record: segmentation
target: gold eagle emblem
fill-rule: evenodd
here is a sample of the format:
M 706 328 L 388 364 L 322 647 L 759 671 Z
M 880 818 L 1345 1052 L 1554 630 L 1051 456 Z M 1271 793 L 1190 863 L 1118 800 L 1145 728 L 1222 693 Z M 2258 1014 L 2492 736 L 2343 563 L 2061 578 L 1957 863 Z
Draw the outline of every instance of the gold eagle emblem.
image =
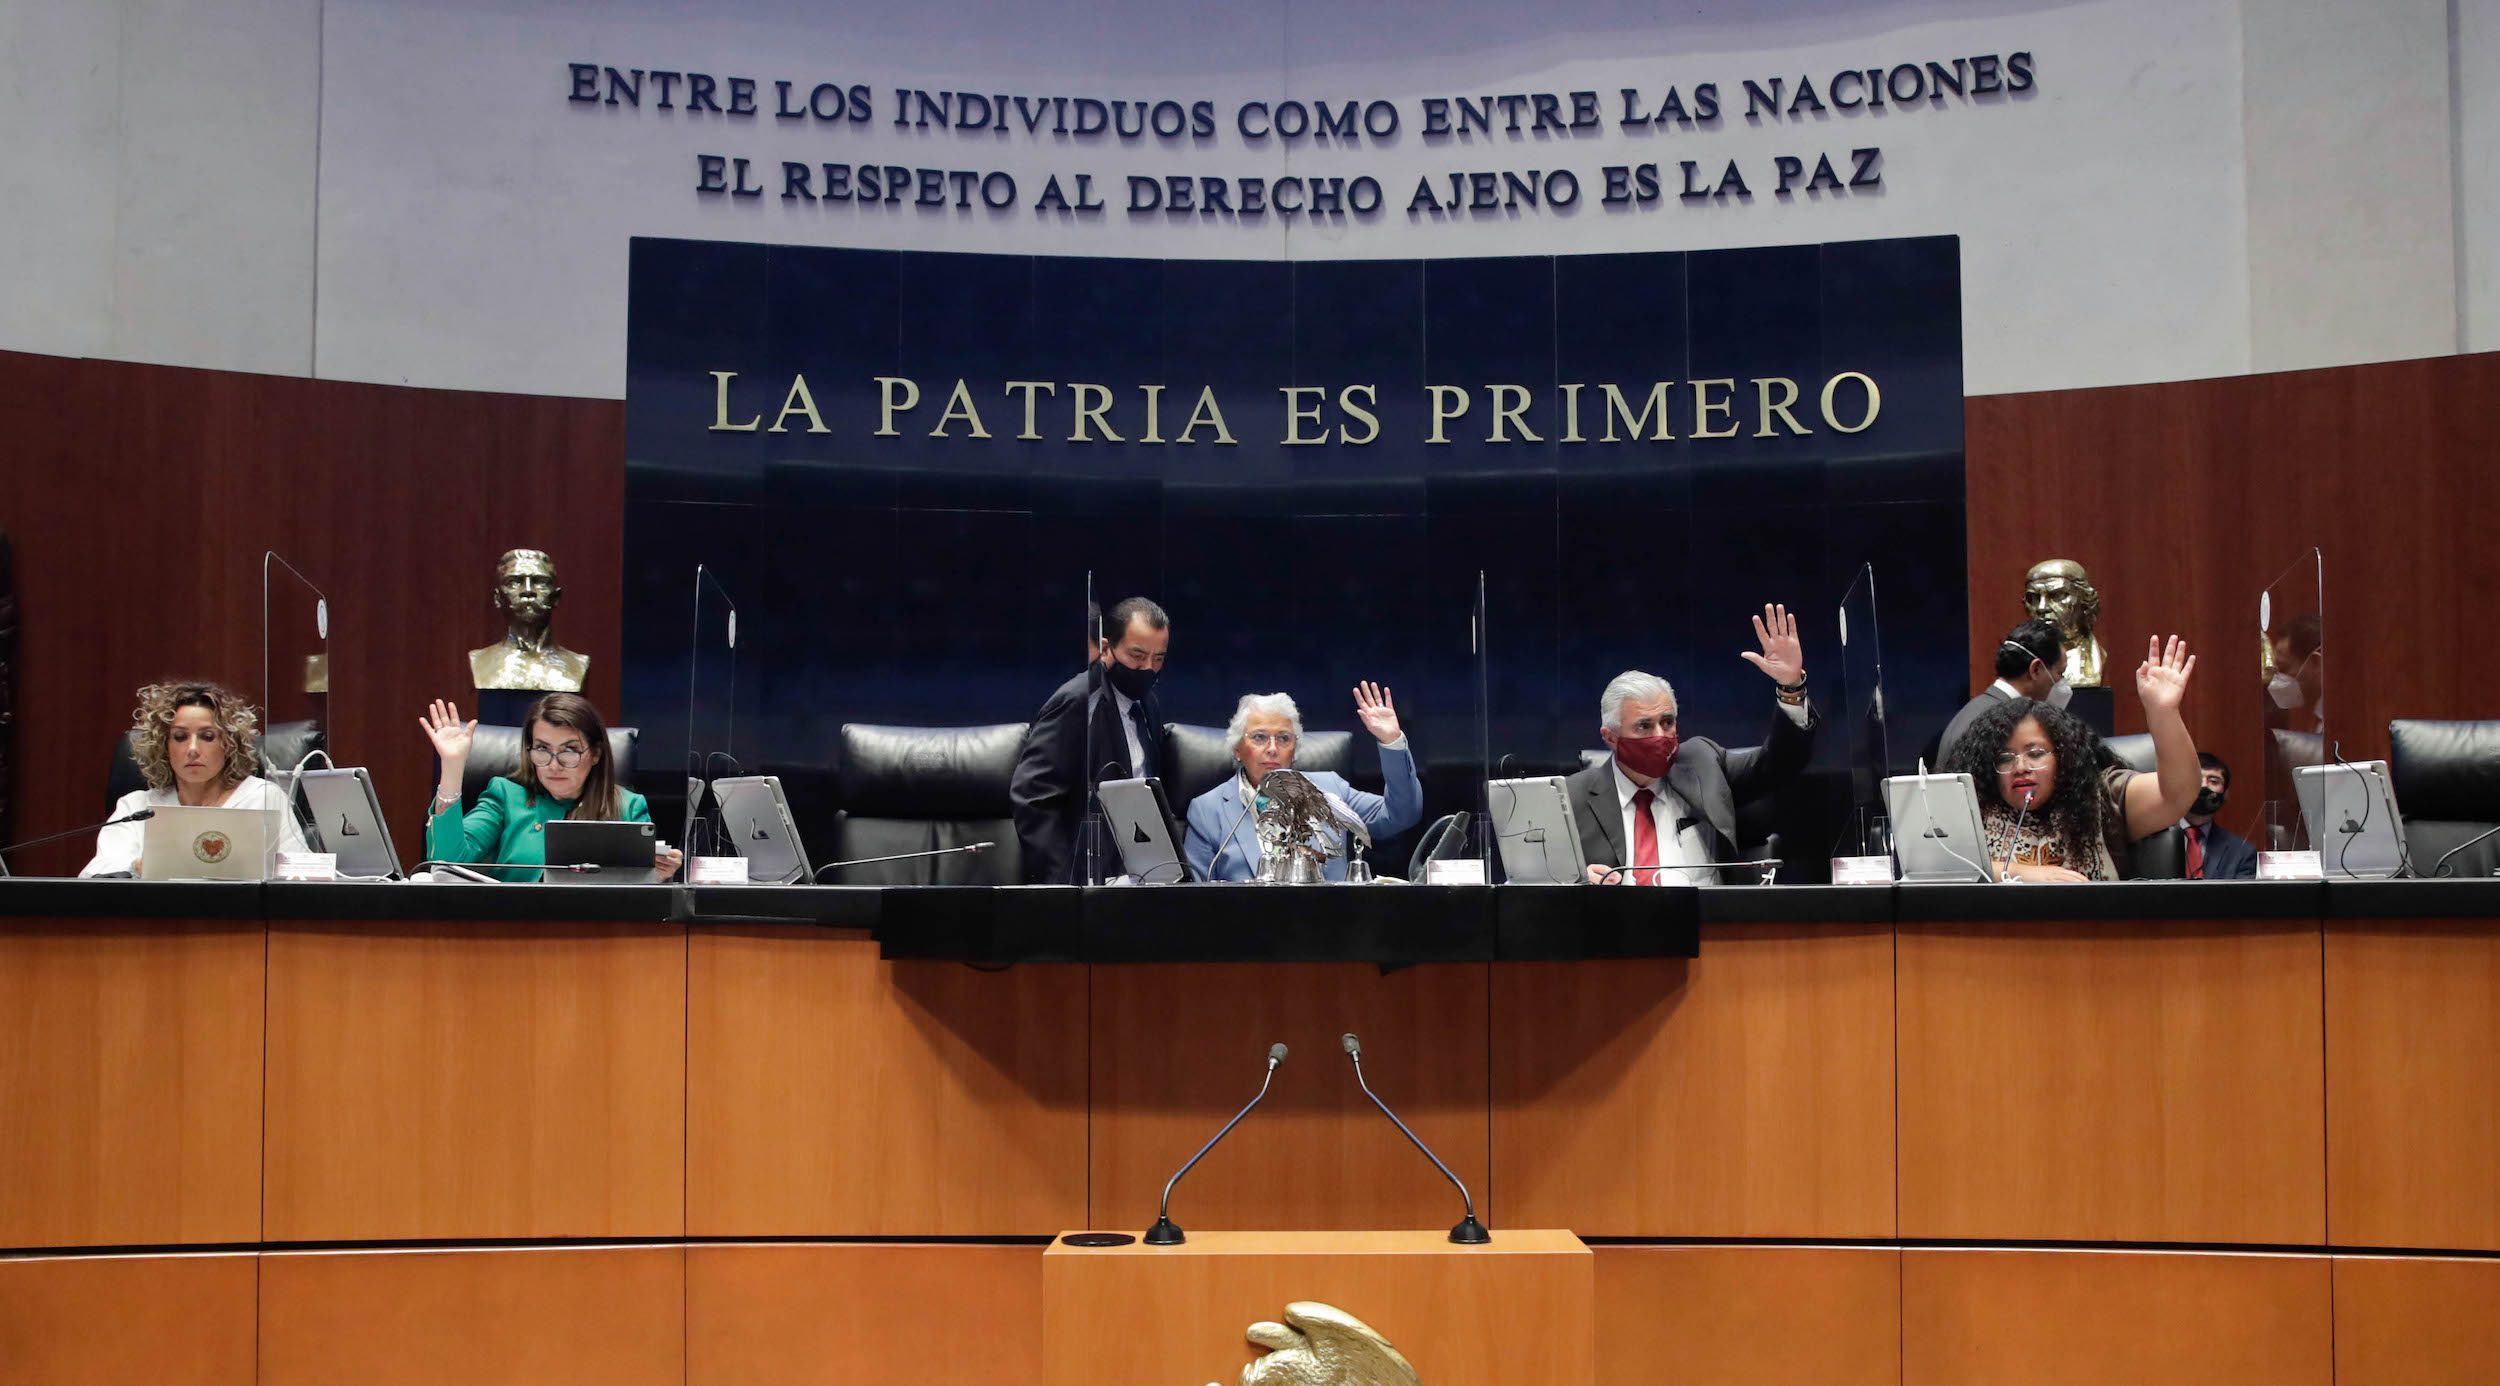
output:
M 1422 1386 L 1414 1368 L 1381 1334 L 1350 1314 L 1322 1302 L 1298 1301 L 1286 1305 L 1283 1323 L 1259 1322 L 1248 1327 L 1246 1339 L 1269 1352 L 1244 1366 L 1238 1386 Z

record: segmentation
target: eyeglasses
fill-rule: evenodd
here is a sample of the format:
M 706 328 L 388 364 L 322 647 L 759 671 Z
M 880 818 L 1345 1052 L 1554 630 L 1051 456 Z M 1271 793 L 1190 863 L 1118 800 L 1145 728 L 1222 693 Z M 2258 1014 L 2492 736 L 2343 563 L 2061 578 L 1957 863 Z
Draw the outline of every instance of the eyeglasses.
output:
M 541 744 L 533 744 L 528 751 L 529 760 L 535 765 L 542 768 L 552 765 L 569 770 L 580 766 L 587 754 L 587 749 L 579 745 L 569 744 L 560 750 Z
M 1291 732 L 1279 732 L 1255 731 L 1247 734 L 1245 740 L 1254 747 L 1261 749 L 1291 749 L 1297 744 L 1298 738 L 1296 734 Z
M 2025 768 L 2038 769 L 2053 763 L 2056 756 L 2052 748 L 2034 747 L 2021 752 L 2005 752 L 1998 755 L 1995 762 L 1996 768 L 2000 773 L 2013 769 L 2019 761 Z

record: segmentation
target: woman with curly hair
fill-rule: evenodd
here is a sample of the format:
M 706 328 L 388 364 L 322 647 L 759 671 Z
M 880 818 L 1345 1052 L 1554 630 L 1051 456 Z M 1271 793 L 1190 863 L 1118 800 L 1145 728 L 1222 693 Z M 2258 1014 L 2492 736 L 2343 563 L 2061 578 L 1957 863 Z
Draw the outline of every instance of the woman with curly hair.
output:
M 2018 698 L 1987 711 L 1966 730 L 1942 770 L 1970 774 L 1979 795 L 1990 871 L 2026 881 L 2069 882 L 2119 880 L 2132 843 L 2179 821 L 2202 787 L 2197 754 L 2179 710 L 2194 662 L 2184 642 L 2172 636 L 2166 649 L 2156 636 L 2135 676 L 2155 752 L 2156 772 L 2150 775 L 2107 763 L 2098 737 L 2086 723 L 2045 702 Z
M 143 686 L 133 715 L 136 759 L 147 787 L 121 797 L 110 816 L 119 820 L 143 809 L 182 806 L 258 809 L 274 813 L 280 822 L 278 849 L 301 852 L 305 845 L 284 793 L 255 773 L 260 768 L 258 716 L 240 695 L 206 681 L 171 681 Z M 143 822 L 107 826 L 100 832 L 95 856 L 79 873 L 85 877 L 136 873 L 145 836 Z

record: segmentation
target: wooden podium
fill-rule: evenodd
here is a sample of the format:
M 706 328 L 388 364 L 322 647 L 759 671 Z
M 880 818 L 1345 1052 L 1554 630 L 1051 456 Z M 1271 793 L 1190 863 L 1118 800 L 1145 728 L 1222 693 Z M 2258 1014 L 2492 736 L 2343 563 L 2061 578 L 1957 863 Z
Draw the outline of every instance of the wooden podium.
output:
M 1056 1240 L 1043 1254 L 1044 1386 L 1232 1386 L 1248 1362 L 1267 1353 L 1244 1338 L 1251 1323 L 1282 1320 L 1289 1301 L 1322 1301 L 1370 1325 L 1406 1357 L 1425 1386 L 1570 1386 L 1595 1380 L 1594 1269 L 1590 1249 L 1568 1231 L 1495 1229 L 1489 1246 L 1456 1246 L 1441 1231 L 1317 1232 L 1191 1232 L 1183 1245 L 1086 1248 Z

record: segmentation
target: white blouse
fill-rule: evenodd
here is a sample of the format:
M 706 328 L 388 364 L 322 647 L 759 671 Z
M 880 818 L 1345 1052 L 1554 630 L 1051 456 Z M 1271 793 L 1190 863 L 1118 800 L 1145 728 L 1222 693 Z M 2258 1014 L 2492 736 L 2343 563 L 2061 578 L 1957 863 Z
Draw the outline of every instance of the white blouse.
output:
M 222 807 L 273 811 L 282 822 L 276 849 L 293 853 L 307 850 L 299 826 L 284 795 L 273 784 L 257 776 L 245 776 L 223 801 Z M 144 820 L 105 827 L 100 831 L 95 855 L 78 874 L 83 877 L 133 872 L 141 855 L 146 824 Z M 177 788 L 137 790 L 123 796 L 116 804 L 110 817 L 121 818 L 144 809 L 177 807 L 181 804 Z

